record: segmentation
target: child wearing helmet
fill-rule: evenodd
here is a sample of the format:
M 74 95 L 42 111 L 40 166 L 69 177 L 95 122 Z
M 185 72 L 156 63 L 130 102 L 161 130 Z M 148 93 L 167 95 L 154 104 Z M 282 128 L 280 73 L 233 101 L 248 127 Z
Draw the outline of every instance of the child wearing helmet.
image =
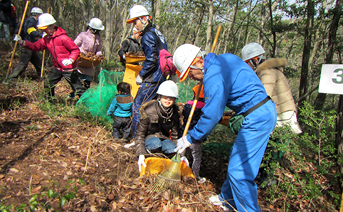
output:
M 44 13 L 39 16 L 37 28 L 43 30 L 47 35 L 33 43 L 26 40 L 22 40 L 19 35 L 15 35 L 14 41 L 16 41 L 25 48 L 26 48 L 32 51 L 42 51 L 48 49 L 52 56 L 52 62 L 54 67 L 49 71 L 47 78 L 44 83 L 44 87 L 51 102 L 51 97 L 55 95 L 54 89 L 57 83 L 64 77 L 73 89 L 75 89 L 78 96 L 80 96 L 84 93 L 85 89 L 82 84 L 78 76 L 76 69 L 76 61 L 80 53 L 80 51 L 78 47 L 62 28 L 55 25 L 56 21 L 52 15 L 48 13 Z
M 192 166 L 191 166 L 193 173 L 195 177 L 198 181 L 199 183 L 203 183 L 207 180 L 203 177 L 200 177 L 199 172 L 200 174 L 201 159 L 202 155 L 201 142 L 206 139 L 203 139 L 199 141 L 195 141 L 190 147 L 186 149 L 186 153 L 185 154 L 188 159 L 190 154 L 193 159 Z M 193 99 L 188 101 L 184 106 L 183 109 L 182 113 L 183 117 L 183 124 L 179 131 L 179 137 L 182 137 L 189 116 L 193 105 L 195 96 L 199 89 L 200 85 L 197 85 L 193 87 Z M 204 106 L 205 105 L 203 87 L 201 87 L 197 104 L 194 111 L 189 127 L 189 130 L 193 129 L 193 128 L 196 124 L 200 118 L 202 114 L 203 114 L 201 110 Z
M 131 127 L 131 120 L 132 108 L 133 98 L 131 94 L 131 85 L 125 82 L 122 82 L 117 85 L 117 94 L 114 98 L 107 112 L 108 117 L 109 116 L 113 114 L 114 115 L 113 122 L 113 128 L 112 135 L 114 139 L 119 139 L 120 135 L 120 130 L 122 130 L 123 136 L 123 143 L 127 143 L 129 142 L 128 138 L 130 133 Z
M 174 103 L 178 96 L 178 87 L 173 81 L 169 80 L 161 84 L 157 92 L 158 96 L 158 100 L 152 100 L 142 105 L 140 109 L 140 113 L 141 117 L 139 121 L 136 133 L 136 136 L 134 140 L 136 149 L 136 153 L 139 157 L 138 164 L 140 172 L 142 166 L 146 166 L 145 161 L 145 155 L 153 153 L 162 153 L 168 156 L 170 156 L 174 154 L 175 145 L 178 138 L 178 132 L 180 127 L 179 112 L 178 106 Z
M 104 30 L 105 28 L 102 23 L 102 21 L 98 18 L 92 18 L 88 24 L 86 31 L 82 32 L 78 35 L 74 41 L 74 42 L 79 48 L 81 53 L 91 53 L 95 55 L 102 55 L 101 48 L 102 48 L 101 43 L 100 31 Z M 95 73 L 95 67 L 85 67 L 77 66 L 77 71 L 79 72 L 79 76 L 80 78 L 83 82 L 86 89 L 90 88 L 90 85 Z M 69 95 L 73 98 L 73 92 Z
M 134 33 L 126 38 L 122 43 L 118 52 L 120 62 L 121 62 L 124 67 L 126 65 L 126 61 L 125 54 L 127 54 L 129 52 L 142 52 L 144 55 L 143 50 L 138 40 L 141 38 L 141 33 L 134 27 L 132 31 Z

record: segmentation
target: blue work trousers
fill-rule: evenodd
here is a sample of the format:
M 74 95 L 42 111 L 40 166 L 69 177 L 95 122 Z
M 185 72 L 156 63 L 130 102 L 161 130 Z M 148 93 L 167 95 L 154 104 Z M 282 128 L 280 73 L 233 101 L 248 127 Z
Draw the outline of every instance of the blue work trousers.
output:
M 260 210 L 258 203 L 257 186 L 254 180 L 258 173 L 263 156 L 268 143 L 269 137 L 276 124 L 277 118 L 275 105 L 273 101 L 268 101 L 247 116 L 245 118 L 232 148 L 231 148 L 228 165 L 227 178 L 222 186 L 220 195 L 219 196 L 220 200 L 224 201 L 226 206 L 231 209 L 233 207 L 238 211 L 249 211 L 259 212 Z
M 159 84 L 157 84 L 143 83 L 139 88 L 133 104 L 132 110 L 133 120 L 132 124 L 133 134 L 133 139 L 135 136 L 135 132 L 136 134 L 137 127 L 140 117 L 139 109 L 142 104 L 156 98 L 156 94 Z

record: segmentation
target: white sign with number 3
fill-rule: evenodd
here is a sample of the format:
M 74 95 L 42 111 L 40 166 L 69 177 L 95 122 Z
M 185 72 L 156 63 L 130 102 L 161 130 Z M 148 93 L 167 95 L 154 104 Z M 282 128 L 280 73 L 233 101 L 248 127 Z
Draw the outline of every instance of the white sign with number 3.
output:
M 322 67 L 321 75 L 320 79 L 319 88 L 319 93 L 339 94 L 343 95 L 343 65 L 339 64 L 324 64 Z

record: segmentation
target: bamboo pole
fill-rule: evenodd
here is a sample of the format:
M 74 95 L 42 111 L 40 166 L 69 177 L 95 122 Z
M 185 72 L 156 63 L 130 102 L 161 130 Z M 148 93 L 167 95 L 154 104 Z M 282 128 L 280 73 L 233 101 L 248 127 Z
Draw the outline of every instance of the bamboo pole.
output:
M 196 94 L 196 96 L 193 103 L 190 114 L 187 121 L 184 132 L 183 131 L 183 136 L 186 136 L 190 125 L 190 123 L 194 114 L 195 109 L 197 104 L 198 98 L 203 85 L 203 84 L 202 80 L 199 85 L 199 88 Z M 219 25 L 215 38 L 212 45 L 211 52 L 213 52 L 215 48 L 217 42 L 221 29 L 221 25 Z
M 18 41 L 16 41 L 15 44 L 11 57 L 10 63 L 8 68 L 5 80 L 7 79 L 11 69 L 12 63 L 14 57 L 15 51 L 16 50 Z M 22 18 L 18 32 L 18 35 L 20 35 L 24 21 L 28 6 L 29 2 L 29 0 L 27 0 L 26 3 L 25 8 L 23 13 Z

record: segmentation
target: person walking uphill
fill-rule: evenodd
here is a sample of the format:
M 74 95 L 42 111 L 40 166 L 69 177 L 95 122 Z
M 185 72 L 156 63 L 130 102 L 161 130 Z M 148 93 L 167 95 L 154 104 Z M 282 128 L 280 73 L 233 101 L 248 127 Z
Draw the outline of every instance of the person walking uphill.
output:
M 277 127 L 281 127 L 287 125 L 289 125 L 293 133 L 298 134 L 302 133 L 302 131 L 297 120 L 296 107 L 290 87 L 287 79 L 283 73 L 286 64 L 286 60 L 282 58 L 271 58 L 266 60 L 264 48 L 259 43 L 252 42 L 243 47 L 241 52 L 242 54 L 242 58 L 255 72 L 261 81 L 265 88 L 267 93 L 276 104 L 277 116 Z M 265 181 L 267 181 L 267 187 L 277 182 L 272 176 L 268 176 L 266 169 L 261 166 L 257 179 L 259 186 Z M 279 160 L 281 159 L 284 153 L 275 151 L 271 145 L 268 145 L 265 154 L 268 155 L 272 151 L 273 158 Z M 282 141 L 279 139 L 274 139 L 278 143 L 283 143 L 284 145 L 288 145 L 290 139 L 286 139 Z M 270 161 L 263 161 L 269 166 Z
M 24 40 L 23 41 L 19 35 L 15 36 L 14 40 L 24 47 L 32 51 L 41 51 L 45 49 L 49 50 L 52 56 L 52 60 L 54 67 L 50 71 L 48 75 L 47 79 L 44 84 L 45 89 L 47 89 L 48 95 L 49 97 L 54 96 L 54 89 L 56 84 L 64 77 L 71 86 L 75 88 L 78 96 L 81 96 L 85 90 L 78 76 L 76 69 L 76 60 L 80 53 L 78 46 L 74 43 L 72 39 L 68 37 L 65 31 L 61 28 L 55 25 L 56 21 L 53 16 L 47 13 L 43 13 L 39 18 L 37 28 L 43 30 L 47 35 L 40 39 L 34 43 Z
M 136 79 L 136 83 L 140 85 L 134 101 L 133 110 L 133 136 L 135 137 L 138 122 L 140 118 L 139 109 L 142 104 L 152 99 L 156 98 L 156 93 L 159 85 L 166 80 L 163 76 L 160 68 L 158 43 L 156 39 L 159 39 L 165 49 L 168 50 L 166 41 L 161 32 L 152 24 L 151 17 L 149 13 L 145 7 L 141 5 L 134 5 L 130 10 L 130 19 L 127 20 L 127 23 L 132 23 L 137 30 L 137 31 L 141 33 L 141 43 L 145 56 L 145 61 L 143 62 L 143 66 Z
M 134 26 L 133 30 L 133 34 L 129 36 L 122 42 L 120 50 L 118 52 L 119 57 L 122 64 L 124 66 L 126 65 L 126 61 L 125 54 L 127 54 L 129 52 L 139 52 L 143 51 L 141 46 L 138 40 L 141 36 L 141 35 Z
M 227 178 L 222 186 L 220 194 L 210 198 L 211 202 L 216 205 L 220 205 L 224 210 L 235 209 L 239 211 L 261 211 L 258 205 L 257 186 L 254 181 L 258 171 L 269 137 L 275 126 L 276 122 L 276 109 L 274 104 L 267 95 L 265 90 L 261 82 L 251 68 L 237 56 L 229 53 L 225 54 L 217 55 L 210 53 L 205 57 L 199 47 L 189 44 L 183 44 L 175 50 L 173 57 L 173 63 L 181 73 L 180 77 L 180 81 L 184 81 L 187 76 L 194 80 L 203 82 L 205 104 L 202 110 L 203 114 L 192 130 L 188 131 L 187 135 L 180 138 L 177 142 L 177 147 L 175 151 L 183 152 L 189 146 L 196 141 L 200 141 L 210 134 L 221 118 L 226 106 L 233 110 L 236 114 L 245 116 L 236 138 L 230 152 L 228 165 Z
M 3 39 L 1 30 L 3 27 L 6 42 L 9 42 L 10 40 L 10 32 L 11 14 L 11 1 L 9 0 L 1 0 L 0 3 L 0 36 L 1 42 Z
M 101 44 L 100 31 L 104 30 L 105 28 L 102 23 L 102 21 L 98 18 L 92 18 L 89 23 L 86 31 L 79 34 L 74 41 L 76 45 L 80 48 L 80 52 L 87 54 L 88 53 L 92 53 L 96 55 L 102 55 L 101 48 Z M 94 76 L 95 72 L 95 68 L 93 67 L 83 67 L 77 66 L 77 69 L 80 74 L 79 75 L 79 76 L 84 83 L 84 87 L 87 89 L 90 88 L 90 84 Z M 73 94 L 70 96 L 73 97 Z
M 158 100 L 152 100 L 142 105 L 140 109 L 141 117 L 139 121 L 135 139 L 136 153 L 138 157 L 138 163 L 139 171 L 141 171 L 141 166 L 146 167 L 145 161 L 145 155 L 148 155 L 152 153 L 159 153 L 161 152 L 167 156 L 173 156 L 176 145 L 175 146 L 178 136 L 178 131 L 180 127 L 180 120 L 178 107 L 175 103 L 176 98 L 178 98 L 178 87 L 173 81 L 169 80 L 162 83 L 159 87 L 157 93 L 159 96 Z
M 12 74 L 7 78 L 11 79 L 15 79 L 16 78 L 25 71 L 30 61 L 33 64 L 36 69 L 37 76 L 40 78 L 41 72 L 42 61 L 40 57 L 39 58 L 38 53 L 25 48 L 22 48 L 21 53 L 19 64 L 13 69 Z M 23 40 L 29 41 L 33 43 L 38 39 L 42 38 L 47 34 L 45 33 L 41 33 L 37 31 L 37 25 L 39 16 L 43 13 L 42 9 L 41 9 L 37 7 L 33 7 L 31 10 L 31 17 L 25 20 L 23 26 L 21 34 Z
M 277 126 L 289 125 L 294 133 L 297 134 L 303 133 L 298 123 L 296 113 L 297 110 L 289 84 L 287 79 L 283 73 L 285 67 L 287 62 L 284 58 L 271 58 L 266 60 L 264 48 L 260 44 L 252 42 L 248 44 L 242 48 L 242 60 L 246 62 L 255 72 L 261 81 L 265 88 L 267 93 L 271 98 L 275 102 L 278 116 L 277 121 Z

